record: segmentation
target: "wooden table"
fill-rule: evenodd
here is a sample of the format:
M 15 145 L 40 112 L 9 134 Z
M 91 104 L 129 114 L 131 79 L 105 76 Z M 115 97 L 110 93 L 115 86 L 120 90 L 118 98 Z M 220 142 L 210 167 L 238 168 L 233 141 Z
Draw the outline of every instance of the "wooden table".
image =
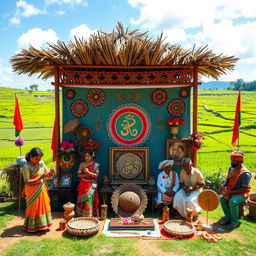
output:
M 155 204 L 155 198 L 157 190 L 155 189 L 142 188 L 142 190 L 146 193 L 150 203 L 151 209 L 152 215 L 154 210 Z M 101 187 L 100 191 L 99 191 L 102 198 L 104 204 L 108 202 L 108 197 L 109 199 L 112 195 L 115 189 L 109 186 L 110 187 Z
M 49 196 L 51 200 L 51 206 L 52 210 L 57 211 L 63 211 L 63 204 L 70 202 L 74 203 L 74 201 L 73 192 L 71 187 L 57 187 L 50 185 L 48 190 Z

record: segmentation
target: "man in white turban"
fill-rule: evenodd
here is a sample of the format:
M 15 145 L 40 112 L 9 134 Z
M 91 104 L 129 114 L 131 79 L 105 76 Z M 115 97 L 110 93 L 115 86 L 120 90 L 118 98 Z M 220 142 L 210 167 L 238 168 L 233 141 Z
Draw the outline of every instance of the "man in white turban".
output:
M 159 209 L 159 207 L 163 202 L 164 204 L 163 197 L 165 195 L 167 195 L 167 197 L 173 198 L 175 194 L 179 188 L 179 179 L 177 173 L 171 170 L 171 168 L 173 165 L 174 161 L 172 160 L 165 160 L 161 162 L 160 161 L 158 168 L 160 169 L 164 169 L 159 173 L 157 181 L 157 190 L 156 201 L 156 205 Z

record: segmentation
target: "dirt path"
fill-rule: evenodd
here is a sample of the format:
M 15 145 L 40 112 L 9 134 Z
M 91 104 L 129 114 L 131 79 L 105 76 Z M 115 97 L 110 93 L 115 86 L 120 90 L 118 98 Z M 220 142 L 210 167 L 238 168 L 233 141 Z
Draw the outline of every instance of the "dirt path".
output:
M 59 231 L 59 222 L 63 217 L 63 213 L 59 212 L 52 212 L 53 220 L 53 224 L 50 232 L 46 232 L 42 231 L 33 233 L 29 233 L 22 229 L 22 227 L 24 220 L 24 212 L 22 216 L 16 216 L 13 220 L 9 221 L 7 227 L 0 230 L 0 255 L 2 255 L 4 251 L 8 250 L 12 245 L 22 239 L 26 239 L 39 240 L 45 238 L 56 238 L 67 237 L 70 235 L 66 232 Z M 179 255 L 174 252 L 163 252 L 158 246 L 156 241 L 152 240 L 148 240 L 138 239 L 136 245 L 136 246 L 141 254 L 147 256 L 153 255 L 170 256 L 174 256 Z M 223 237 L 226 239 L 237 239 L 243 242 L 243 239 L 235 229 L 234 231 L 227 233 L 223 233 Z M 205 219 L 201 217 L 200 220 L 205 224 Z M 212 224 L 214 222 L 211 220 L 209 220 L 209 224 Z M 103 222 L 101 220 L 101 226 L 103 226 Z M 214 224 L 216 229 L 216 224 Z

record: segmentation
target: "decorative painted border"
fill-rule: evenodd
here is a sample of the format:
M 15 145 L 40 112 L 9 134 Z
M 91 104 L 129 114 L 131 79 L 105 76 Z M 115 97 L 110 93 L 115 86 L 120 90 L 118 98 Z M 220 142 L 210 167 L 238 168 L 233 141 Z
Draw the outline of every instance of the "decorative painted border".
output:
M 139 106 L 134 104 L 126 104 L 120 106 L 114 110 L 113 111 L 110 116 L 107 123 L 108 133 L 113 142 L 120 145 L 127 146 L 133 146 L 138 145 L 142 143 L 146 140 L 150 133 L 151 129 L 151 122 L 149 117 L 145 110 Z M 116 128 L 118 118 L 126 112 L 128 113 L 129 112 L 133 113 L 139 117 L 141 121 L 142 126 L 142 130 L 140 134 L 135 138 L 131 140 L 126 140 L 119 135 Z

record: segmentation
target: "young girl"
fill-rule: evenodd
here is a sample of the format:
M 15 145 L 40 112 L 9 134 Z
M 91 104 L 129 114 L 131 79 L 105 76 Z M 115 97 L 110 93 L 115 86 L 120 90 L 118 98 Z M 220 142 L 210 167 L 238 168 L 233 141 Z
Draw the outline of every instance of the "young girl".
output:
M 40 230 L 49 230 L 49 228 L 52 224 L 51 210 L 50 205 L 50 200 L 47 191 L 47 186 L 45 185 L 44 178 L 48 177 L 51 178 L 55 170 L 52 167 L 49 171 L 42 160 L 41 160 L 43 154 L 40 148 L 32 148 L 25 156 L 27 163 L 23 167 L 22 171 L 25 184 L 24 190 L 26 198 L 26 209 L 25 216 L 24 229 L 30 232 L 34 232 Z
M 78 187 L 78 196 L 77 200 L 76 211 L 77 215 L 87 217 L 95 216 L 97 217 L 99 216 L 98 199 L 97 178 L 99 174 L 99 164 L 93 161 L 94 157 L 94 152 L 91 150 L 89 150 L 84 153 L 84 158 L 85 162 L 82 162 L 79 167 L 78 172 L 78 178 L 80 178 L 80 181 Z

